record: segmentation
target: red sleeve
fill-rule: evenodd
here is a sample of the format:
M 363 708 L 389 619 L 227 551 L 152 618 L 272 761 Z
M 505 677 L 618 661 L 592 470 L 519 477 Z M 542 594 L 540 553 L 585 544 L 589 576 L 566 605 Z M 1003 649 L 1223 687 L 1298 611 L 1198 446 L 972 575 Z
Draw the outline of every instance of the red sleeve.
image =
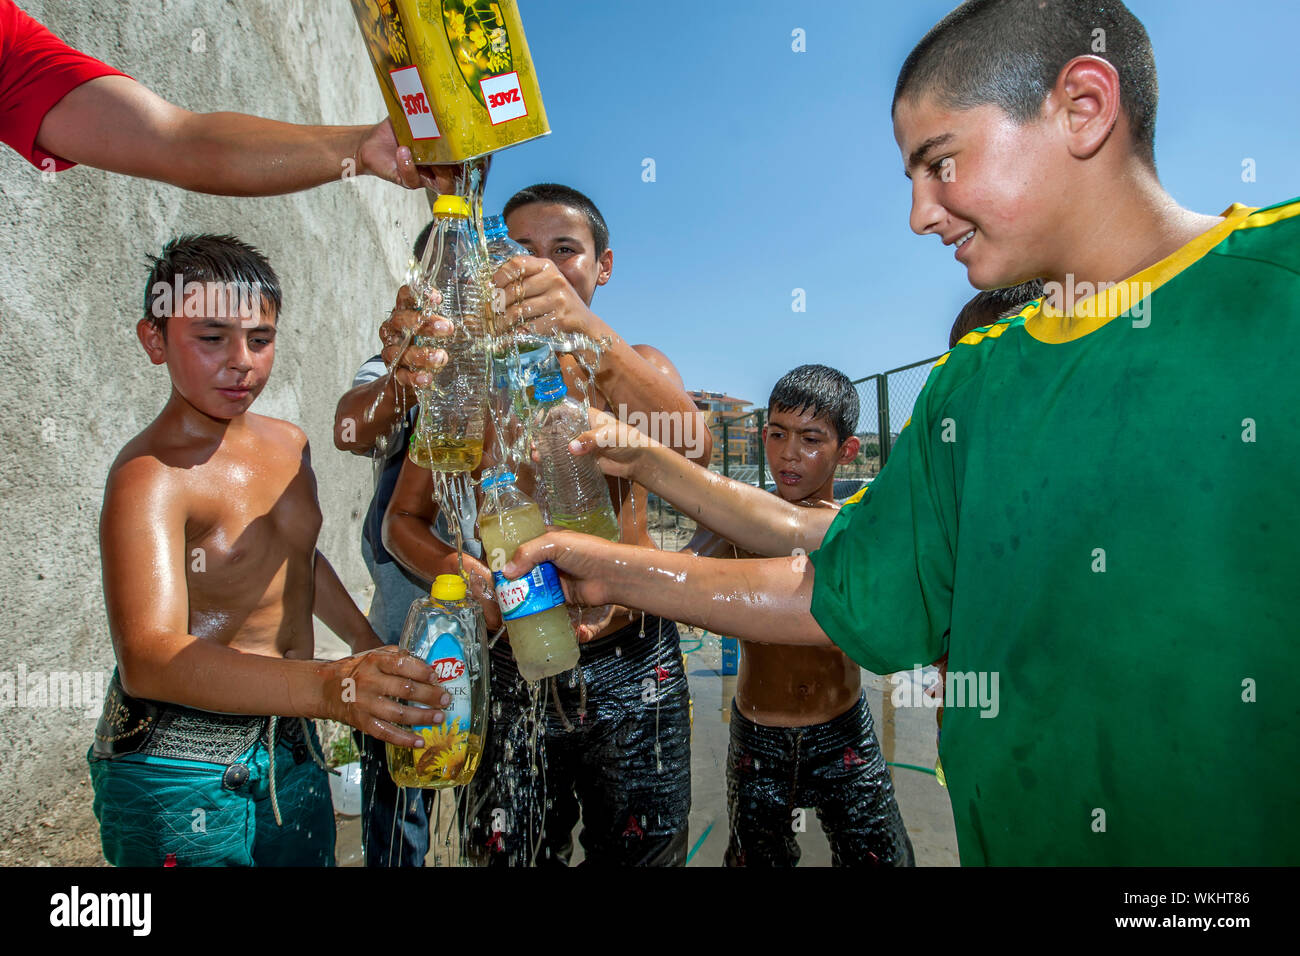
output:
M 35 142 L 40 126 L 48 111 L 70 91 L 88 80 L 107 75 L 126 75 L 96 59 L 71 48 L 38 22 L 16 7 L 12 0 L 0 0 L 0 139 L 39 168 L 45 159 L 54 159 L 54 170 L 66 169 L 74 164 L 38 149 Z

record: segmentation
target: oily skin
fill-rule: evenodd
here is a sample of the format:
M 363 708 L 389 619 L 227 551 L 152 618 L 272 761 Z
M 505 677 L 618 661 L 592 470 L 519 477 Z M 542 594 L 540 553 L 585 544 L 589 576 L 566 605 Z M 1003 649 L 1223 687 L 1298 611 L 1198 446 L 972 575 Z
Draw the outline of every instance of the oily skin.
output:
M 743 640 L 735 701 L 741 715 L 762 726 L 798 727 L 818 725 L 839 716 L 855 705 L 861 692 L 860 668 L 837 648 L 797 647 Z M 855 435 L 840 443 L 833 424 L 808 410 L 770 408 L 763 436 L 768 467 L 776 483 L 776 492 L 783 500 L 805 507 L 834 510 L 834 475 L 838 465 L 850 462 L 858 453 L 860 442 Z M 687 549 L 706 557 L 759 557 L 736 547 L 708 530 L 700 531 Z
M 108 475 L 101 521 L 101 549 L 109 624 L 125 690 L 135 696 L 224 713 L 330 717 L 397 744 L 415 746 L 419 738 L 393 725 L 414 722 L 422 714 L 389 698 L 404 697 L 437 707 L 447 701 L 427 665 L 379 646 L 379 641 L 316 546 L 321 517 L 305 434 L 292 424 L 247 412 L 267 381 L 273 364 L 276 317 L 267 302 L 258 320 L 177 314 L 167 320 L 166 335 L 149 320 L 139 322 L 136 333 L 151 362 L 169 366 L 172 393 L 161 414 L 123 449 Z M 348 641 L 356 655 L 331 664 L 313 662 L 313 613 Z

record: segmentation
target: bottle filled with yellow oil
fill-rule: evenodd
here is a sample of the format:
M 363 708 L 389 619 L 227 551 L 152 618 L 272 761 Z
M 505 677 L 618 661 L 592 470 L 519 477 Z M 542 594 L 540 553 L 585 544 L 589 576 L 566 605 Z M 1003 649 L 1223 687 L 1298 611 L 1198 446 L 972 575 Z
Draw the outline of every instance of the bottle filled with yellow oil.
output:
M 433 381 L 418 389 L 420 410 L 407 455 L 418 466 L 445 472 L 472 471 L 481 462 L 490 378 L 490 354 L 487 344 L 487 310 L 490 304 L 483 288 L 484 270 L 477 243 L 468 220 L 470 209 L 468 201 L 459 196 L 444 195 L 435 200 L 434 225 L 427 240 L 415 292 L 421 315 L 440 315 L 453 322 L 453 334 L 448 338 L 416 335 L 415 347 L 445 349 L 449 361 L 433 373 Z
M 436 576 L 430 598 L 415 601 L 408 612 L 399 646 L 434 668 L 436 678 L 451 698 L 441 723 L 409 728 L 425 740 L 424 748 L 411 749 L 386 744 L 389 773 L 396 784 L 403 787 L 442 788 L 463 785 L 473 777 L 480 760 L 487 721 L 488 675 L 486 663 L 484 618 L 477 602 L 467 596 L 466 580 L 458 574 Z
M 550 562 L 543 562 L 522 578 L 508 581 L 501 571 L 519 545 L 545 533 L 546 529 L 538 506 L 514 486 L 515 476 L 508 471 L 483 479 L 484 502 L 479 511 L 479 535 L 488 564 L 493 573 L 495 590 L 519 673 L 525 680 L 534 681 L 566 671 L 576 666 L 579 656 L 578 644 L 565 604 L 556 569 Z

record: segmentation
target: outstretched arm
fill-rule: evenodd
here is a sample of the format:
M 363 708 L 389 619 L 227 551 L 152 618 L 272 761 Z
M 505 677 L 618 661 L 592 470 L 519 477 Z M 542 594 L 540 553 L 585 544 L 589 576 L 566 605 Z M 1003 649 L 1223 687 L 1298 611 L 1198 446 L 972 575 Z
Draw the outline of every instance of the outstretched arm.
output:
M 576 454 L 593 453 L 605 474 L 631 478 L 674 505 L 682 514 L 701 523 L 743 549 L 768 556 L 792 555 L 817 549 L 836 514 L 833 509 L 798 507 L 758 488 L 714 473 L 689 461 L 659 443 L 610 416 L 593 408 L 589 411 L 593 428 L 576 439 L 570 447 Z
M 453 192 L 453 167 L 415 167 L 408 148 L 399 149 L 389 120 L 370 126 L 309 126 L 286 123 L 233 112 L 194 113 L 173 105 L 134 80 L 120 75 L 95 78 L 73 89 L 46 114 L 35 142 L 40 149 L 65 159 L 119 173 L 166 182 L 192 191 L 235 196 L 263 196 L 294 192 L 353 175 L 374 175 L 410 188 L 429 187 L 442 192 Z
M 565 574 L 563 581 L 568 598 L 579 605 L 629 604 L 662 617 L 735 637 L 767 643 L 830 646 L 830 641 L 810 612 L 814 571 L 806 557 L 747 560 L 704 559 L 691 555 L 612 543 L 589 535 L 566 531 L 549 533 L 521 545 L 503 571 L 509 579 L 519 578 L 541 561 L 550 561 Z

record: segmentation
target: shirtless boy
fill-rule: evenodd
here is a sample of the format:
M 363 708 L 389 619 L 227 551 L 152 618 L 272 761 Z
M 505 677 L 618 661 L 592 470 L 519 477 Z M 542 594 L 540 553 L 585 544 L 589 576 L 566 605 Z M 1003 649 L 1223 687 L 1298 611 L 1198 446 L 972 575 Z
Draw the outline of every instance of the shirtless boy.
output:
M 859 666 L 838 648 L 786 646 L 745 640 L 742 647 L 727 764 L 730 838 L 725 860 L 729 866 L 795 866 L 800 855 L 792 821 L 797 808 L 814 807 L 830 843 L 834 866 L 912 865 L 913 856 L 863 691 Z M 803 365 L 782 376 L 771 393 L 763 436 L 767 462 L 781 499 L 805 507 L 834 508 L 834 472 L 857 455 L 860 443 L 855 434 L 859 409 L 858 393 L 844 373 L 822 365 Z M 700 530 L 687 549 L 704 557 L 756 558 L 705 528 Z
M 393 700 L 400 697 L 437 708 L 448 702 L 426 664 L 382 645 L 315 544 L 322 520 L 305 434 L 294 425 L 247 412 L 271 373 L 281 294 L 276 273 L 257 251 L 232 237 L 188 236 L 170 242 L 153 264 L 137 335 L 152 363 L 167 365 L 173 389 L 160 415 L 125 446 L 109 472 L 101 521 L 101 553 L 109 627 L 118 664 L 88 758 L 105 856 L 114 865 L 333 865 L 334 824 L 325 771 L 317 765 L 319 744 L 306 718 L 331 718 L 398 745 L 417 746 L 420 738 L 394 725 L 442 719 Z M 313 661 L 313 614 L 349 643 L 355 655 L 332 663 Z

